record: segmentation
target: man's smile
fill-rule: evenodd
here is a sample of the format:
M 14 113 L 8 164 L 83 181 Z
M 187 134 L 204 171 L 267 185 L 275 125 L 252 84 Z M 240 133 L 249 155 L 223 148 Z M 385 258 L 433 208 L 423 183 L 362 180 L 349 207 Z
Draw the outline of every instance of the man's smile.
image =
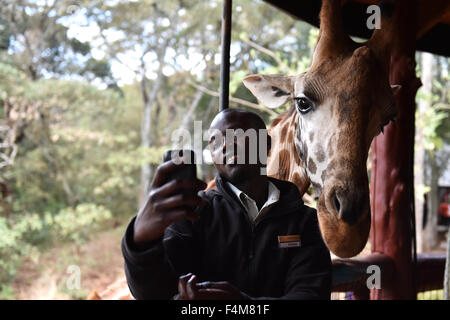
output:
M 228 165 L 234 165 L 238 163 L 237 160 L 237 155 L 232 155 L 234 156 L 227 156 L 225 159 L 225 163 Z

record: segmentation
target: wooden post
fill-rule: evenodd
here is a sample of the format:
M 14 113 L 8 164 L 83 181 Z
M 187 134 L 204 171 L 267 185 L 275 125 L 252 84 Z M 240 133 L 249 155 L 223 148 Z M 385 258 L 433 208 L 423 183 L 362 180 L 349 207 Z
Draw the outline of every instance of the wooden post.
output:
M 413 258 L 412 251 L 412 226 L 414 197 L 413 170 L 415 96 L 421 82 L 415 75 L 415 45 L 417 25 L 417 0 L 399 0 L 397 3 L 398 27 L 392 41 L 392 50 L 389 80 L 391 84 L 400 84 L 402 87 L 396 98 L 398 114 L 395 122 L 386 127 L 385 132 L 374 139 L 372 146 L 371 199 L 372 220 L 371 233 L 371 251 L 381 253 L 392 259 L 394 267 L 393 271 L 395 275 L 390 283 L 385 284 L 380 290 L 372 290 L 370 299 L 416 299 Z

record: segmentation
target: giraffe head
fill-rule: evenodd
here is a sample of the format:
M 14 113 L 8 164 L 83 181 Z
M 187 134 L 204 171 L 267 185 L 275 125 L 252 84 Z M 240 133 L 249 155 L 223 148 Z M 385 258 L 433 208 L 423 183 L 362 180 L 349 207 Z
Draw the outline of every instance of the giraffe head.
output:
M 369 184 L 366 165 L 369 148 L 373 139 L 396 114 L 394 94 L 388 80 L 389 52 L 383 41 L 388 35 L 378 31 L 389 32 L 389 22 L 384 15 L 382 21 L 382 29 L 375 31 L 370 40 L 363 44 L 354 43 L 343 30 L 340 19 L 340 3 L 336 0 L 324 0 L 321 12 L 321 29 L 310 69 L 305 73 L 295 76 L 271 75 L 252 75 L 244 78 L 244 84 L 263 104 L 271 108 L 277 108 L 291 99 L 293 103 L 290 112 L 285 113 L 283 121 L 278 121 L 270 131 L 284 132 L 280 126 L 288 126 L 295 131 L 293 142 L 300 161 L 295 162 L 308 177 L 318 198 L 318 217 L 322 235 L 329 249 L 339 257 L 350 257 L 356 255 L 363 249 L 368 239 L 370 224 Z M 271 158 L 281 153 L 272 151 Z M 286 170 L 280 162 L 280 171 Z

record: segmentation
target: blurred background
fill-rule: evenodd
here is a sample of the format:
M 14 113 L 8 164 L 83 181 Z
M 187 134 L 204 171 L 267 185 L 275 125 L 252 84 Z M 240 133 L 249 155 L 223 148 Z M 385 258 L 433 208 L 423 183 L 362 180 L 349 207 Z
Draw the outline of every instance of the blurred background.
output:
M 170 148 L 172 131 L 182 128 L 193 132 L 193 120 L 202 120 L 204 130 L 218 111 L 222 1 L 178 0 L 152 1 L 111 0 L 107 1 L 31 0 L 0 0 L 0 299 L 85 299 L 92 290 L 100 290 L 124 275 L 120 242 L 126 226 L 143 201 L 154 170 L 161 161 L 164 151 Z M 418 252 L 438 252 L 446 249 L 445 235 L 449 227 L 450 155 L 450 109 L 449 58 L 418 52 L 416 56 L 417 71 L 424 84 L 417 95 L 415 181 Z M 294 75 L 307 70 L 319 29 L 297 20 L 259 0 L 234 0 L 231 51 L 230 106 L 252 110 L 261 115 L 267 124 L 288 106 L 273 111 L 259 104 L 242 83 L 242 78 L 251 73 L 276 73 Z M 209 180 L 214 176 L 213 166 L 204 164 L 197 169 L 200 179 Z M 369 243 L 365 252 L 371 252 Z

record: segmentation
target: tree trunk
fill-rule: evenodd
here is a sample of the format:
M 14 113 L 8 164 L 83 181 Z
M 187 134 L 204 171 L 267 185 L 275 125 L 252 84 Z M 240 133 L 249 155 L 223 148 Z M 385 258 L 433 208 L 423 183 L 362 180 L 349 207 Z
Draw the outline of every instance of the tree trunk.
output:
M 9 218 L 10 210 L 11 212 L 11 207 L 8 202 L 7 199 L 7 198 L 9 195 L 9 190 L 8 186 L 6 182 L 1 182 L 0 180 L 0 193 L 2 198 L 0 200 L 0 206 L 2 209 L 1 216 L 2 216 L 7 219 Z
M 161 103 L 158 98 L 157 100 L 156 98 L 155 105 L 155 110 L 154 114 L 152 127 L 153 127 L 152 137 L 154 137 L 153 142 L 159 144 L 159 142 L 157 138 L 159 135 L 158 136 L 159 126 L 159 122 L 161 110 Z
M 437 216 L 439 202 L 438 195 L 439 166 L 436 158 L 436 154 L 432 155 L 434 156 L 430 156 L 431 173 L 430 186 L 430 191 L 428 199 L 428 215 L 425 230 L 425 242 L 427 250 L 432 250 L 436 247 L 438 243 L 437 238 L 437 222 L 438 214 Z
M 192 116 L 194 112 L 198 106 L 204 93 L 202 91 L 198 90 L 197 91 L 192 102 L 190 107 L 180 127 L 182 129 L 190 129 L 188 128 L 192 120 Z
M 151 135 L 151 124 L 152 108 L 154 103 L 156 99 L 157 94 L 162 84 L 163 80 L 163 76 L 162 72 L 163 64 L 161 60 L 158 72 L 157 77 L 154 82 L 153 87 L 149 95 L 147 92 L 147 80 L 145 76 L 145 72 L 143 72 L 141 84 L 141 91 L 143 99 L 144 106 L 141 127 L 141 147 L 145 148 L 149 148 L 152 142 Z M 152 175 L 152 166 L 148 163 L 144 163 L 141 167 L 141 185 L 140 189 L 139 202 L 138 206 L 141 207 L 147 195 Z
M 417 113 L 416 126 L 414 172 L 415 198 L 415 208 L 417 252 L 420 253 L 423 251 L 423 232 L 422 230 L 423 216 L 424 196 L 422 192 L 425 184 L 424 179 L 424 156 L 425 152 L 424 145 L 424 124 L 422 120 L 426 112 L 431 106 L 430 98 L 432 93 L 432 74 L 433 56 L 428 53 L 421 53 L 421 69 L 422 73 L 421 80 L 423 85 L 421 91 L 425 96 L 424 98 L 419 100 Z
M 172 132 L 174 127 L 177 114 L 177 109 L 175 105 L 176 104 L 175 99 L 175 97 L 178 91 L 179 87 L 177 84 L 170 94 L 168 100 L 167 98 L 168 116 L 168 120 L 164 135 L 161 142 L 163 146 L 164 145 L 165 145 L 169 142 L 170 138 Z
M 211 97 L 211 99 L 208 105 L 207 109 L 205 113 L 204 119 L 207 120 L 208 120 L 213 109 L 215 107 L 218 105 L 218 101 L 216 106 L 216 99 L 215 97 Z M 209 123 L 208 125 L 204 128 L 208 128 L 209 127 Z
M 201 179 L 208 183 L 208 182 L 214 178 L 214 174 L 212 166 L 205 163 L 205 161 L 202 161 L 202 165 L 201 166 L 202 170 L 202 175 Z M 213 97 L 211 97 L 211 98 L 204 116 L 203 117 L 204 120 L 208 121 L 211 113 L 214 110 L 218 109 L 218 103 L 217 98 Z M 204 130 L 208 129 L 210 124 L 206 123 L 203 127 Z

